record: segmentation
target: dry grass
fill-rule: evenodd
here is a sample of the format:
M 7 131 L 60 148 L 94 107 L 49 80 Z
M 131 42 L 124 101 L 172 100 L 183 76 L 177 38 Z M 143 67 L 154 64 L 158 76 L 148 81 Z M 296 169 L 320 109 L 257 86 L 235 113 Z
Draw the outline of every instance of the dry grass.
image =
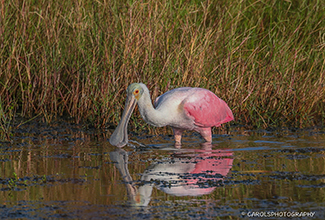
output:
M 275 126 L 300 126 L 323 125 L 325 116 L 325 27 L 324 14 L 325 2 L 316 0 L 304 1 L 260 1 L 256 0 L 232 1 L 177 1 L 173 0 L 155 1 L 54 1 L 50 0 L 34 1 L 1 0 L 0 9 L 0 87 L 1 107 L 6 116 L 16 114 L 29 118 L 39 115 L 49 123 L 57 117 L 68 116 L 77 123 L 89 123 L 99 128 L 109 123 L 117 124 L 124 102 L 126 87 L 131 83 L 140 81 L 148 85 L 154 98 L 172 88 L 183 86 L 194 86 L 208 88 L 225 100 L 233 110 L 236 119 L 236 123 L 260 127 Z

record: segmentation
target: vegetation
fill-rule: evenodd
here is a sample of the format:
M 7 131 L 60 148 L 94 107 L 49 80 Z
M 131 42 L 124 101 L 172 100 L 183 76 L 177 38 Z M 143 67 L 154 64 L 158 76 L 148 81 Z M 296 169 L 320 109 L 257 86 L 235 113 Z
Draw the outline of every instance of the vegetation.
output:
M 89 123 L 97 127 L 118 122 L 124 103 L 126 87 L 133 82 L 143 82 L 148 86 L 154 98 L 170 89 L 182 86 L 204 87 L 211 90 L 226 101 L 233 110 L 237 124 L 250 125 L 259 127 L 276 126 L 302 126 L 323 125 L 325 116 L 325 2 L 317 0 L 287 1 L 270 0 L 216 1 L 187 0 L 139 1 L 126 0 L 122 1 L 87 0 L 81 1 L 27 0 L 2 0 L 0 7 L 0 109 L 2 121 L 8 122 L 14 114 L 29 118 L 39 115 L 49 123 L 58 117 L 67 116 L 77 123 Z M 0 126 L 5 130 L 7 123 Z

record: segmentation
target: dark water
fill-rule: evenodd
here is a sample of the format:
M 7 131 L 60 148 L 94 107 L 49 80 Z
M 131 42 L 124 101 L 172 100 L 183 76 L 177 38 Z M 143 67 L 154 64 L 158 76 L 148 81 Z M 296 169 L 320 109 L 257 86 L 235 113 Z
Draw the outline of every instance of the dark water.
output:
M 281 218 L 325 219 L 325 135 L 323 129 L 315 129 L 292 131 L 281 129 L 272 132 L 264 131 L 254 131 L 232 128 L 230 133 L 214 135 L 213 145 L 202 144 L 200 136 L 195 133 L 187 133 L 181 149 L 174 149 L 173 138 L 167 135 L 131 136 L 134 145 L 118 149 L 107 142 L 110 132 L 87 130 L 62 122 L 50 127 L 37 122 L 23 125 L 13 133 L 12 143 L 0 142 L 0 218 L 40 219 L 44 218 L 105 219 L 190 219 L 260 218 L 275 219 Z

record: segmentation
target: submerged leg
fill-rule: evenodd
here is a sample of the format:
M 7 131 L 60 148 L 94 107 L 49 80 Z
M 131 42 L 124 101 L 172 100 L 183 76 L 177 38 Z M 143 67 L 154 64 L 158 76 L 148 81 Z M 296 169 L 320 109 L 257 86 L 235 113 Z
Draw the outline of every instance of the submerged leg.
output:
M 197 130 L 205 140 L 206 142 L 211 143 L 212 141 L 212 135 L 211 128 L 201 128 Z
M 183 131 L 184 131 L 183 129 L 173 128 L 172 127 L 174 134 L 175 142 L 175 146 L 176 148 L 180 148 L 181 144 L 181 140 Z

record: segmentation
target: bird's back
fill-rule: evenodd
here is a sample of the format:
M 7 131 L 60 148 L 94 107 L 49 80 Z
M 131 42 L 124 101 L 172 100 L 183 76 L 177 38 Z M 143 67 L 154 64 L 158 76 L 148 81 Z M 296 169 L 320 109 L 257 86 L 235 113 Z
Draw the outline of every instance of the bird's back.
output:
M 202 127 L 211 127 L 215 126 L 217 127 L 224 123 L 231 121 L 234 119 L 232 112 L 226 103 L 212 92 L 206 89 L 200 88 L 183 87 L 171 90 L 158 97 L 155 101 L 156 110 L 161 108 L 170 109 L 177 109 L 183 112 L 187 117 L 191 118 L 194 122 L 195 126 Z
M 162 106 L 171 105 L 178 105 L 187 97 L 192 93 L 193 93 L 192 90 L 196 88 L 186 87 L 183 87 L 179 88 L 173 89 L 169 91 L 156 98 L 155 102 L 154 103 L 155 108 L 158 109 L 162 107 Z

